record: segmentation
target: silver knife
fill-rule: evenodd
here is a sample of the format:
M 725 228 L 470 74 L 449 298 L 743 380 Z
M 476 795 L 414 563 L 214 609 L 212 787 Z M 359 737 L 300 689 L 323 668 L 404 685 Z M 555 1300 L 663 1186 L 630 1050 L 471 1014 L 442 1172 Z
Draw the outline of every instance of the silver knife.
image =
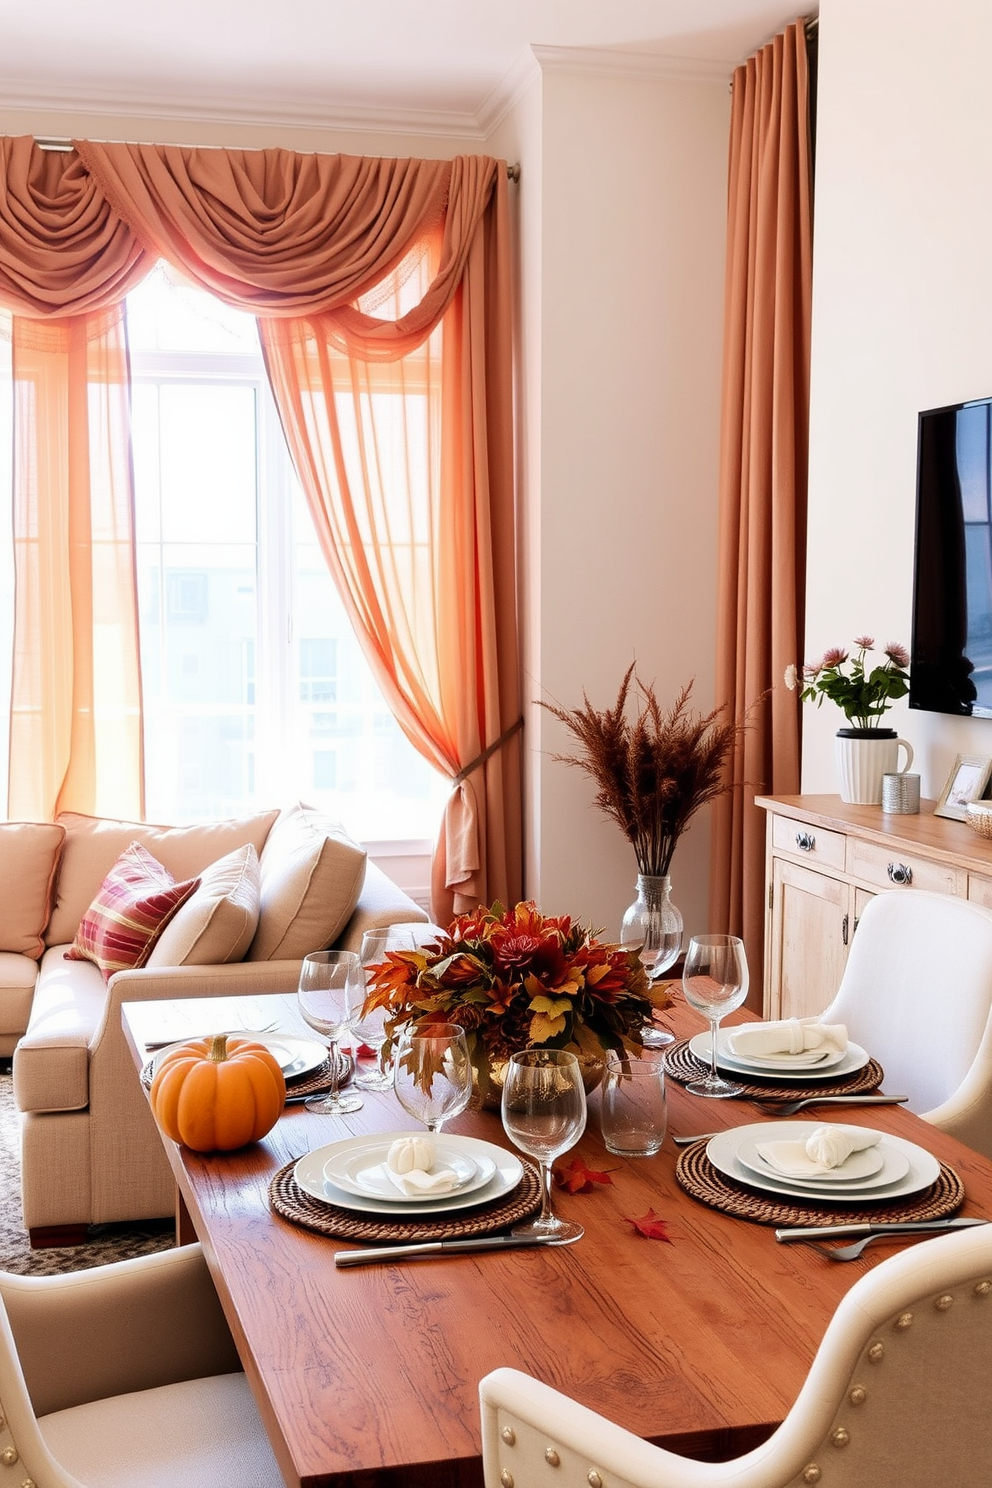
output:
M 959 1217 L 920 1222 L 900 1221 L 869 1223 L 857 1223 L 775 1229 L 775 1241 L 782 1242 L 829 1238 L 852 1237 L 891 1233 L 935 1232 L 986 1224 L 989 1220 L 978 1218 L 963 1218 Z
M 334 1256 L 335 1265 L 340 1268 L 400 1260 L 417 1259 L 456 1252 L 566 1245 L 575 1242 L 571 1239 L 563 1240 L 521 1237 L 509 1235 L 445 1241 L 414 1243 L 338 1252 Z

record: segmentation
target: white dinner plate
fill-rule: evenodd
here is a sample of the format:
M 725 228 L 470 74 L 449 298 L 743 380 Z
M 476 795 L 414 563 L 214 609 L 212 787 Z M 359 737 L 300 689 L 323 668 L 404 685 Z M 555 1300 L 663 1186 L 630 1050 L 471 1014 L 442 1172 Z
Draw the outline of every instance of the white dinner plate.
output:
M 350 1195 L 370 1197 L 392 1205 L 409 1202 L 421 1207 L 426 1202 L 473 1192 L 491 1180 L 496 1172 L 496 1162 L 488 1154 L 473 1156 L 451 1139 L 442 1136 L 436 1141 L 434 1169 L 450 1169 L 456 1176 L 456 1185 L 444 1194 L 418 1193 L 404 1194 L 388 1175 L 386 1159 L 395 1138 L 370 1137 L 355 1147 L 335 1152 L 324 1165 L 324 1179 Z
M 732 1043 L 734 1029 L 721 1029 L 718 1036 L 718 1058 L 725 1056 L 731 1058 L 738 1064 L 759 1069 L 816 1070 L 832 1068 L 843 1060 L 846 1049 L 831 1048 L 810 1050 L 797 1054 L 778 1053 L 761 1056 L 749 1054 L 742 1054 L 734 1050 Z
M 504 1197 L 518 1185 L 523 1175 L 522 1164 L 515 1154 L 494 1144 L 478 1139 L 451 1134 L 444 1141 L 457 1146 L 477 1162 L 487 1157 L 494 1162 L 495 1171 L 488 1182 L 469 1193 L 442 1195 L 428 1201 L 402 1200 L 398 1203 L 381 1201 L 367 1195 L 351 1194 L 324 1179 L 324 1166 L 342 1149 L 369 1142 L 370 1137 L 351 1138 L 316 1149 L 300 1158 L 294 1169 L 294 1176 L 299 1187 L 312 1197 L 335 1206 L 363 1213 L 387 1215 L 411 1215 L 438 1214 L 470 1207 Z M 399 1136 L 410 1136 L 408 1131 L 394 1133 L 376 1139 L 389 1145 Z
M 838 1079 L 862 1069 L 869 1061 L 869 1053 L 851 1041 L 841 1059 L 827 1067 L 819 1066 L 800 1069 L 745 1062 L 727 1051 L 722 1030 L 718 1036 L 717 1051 L 718 1066 L 739 1077 L 748 1076 L 754 1081 L 754 1077 L 760 1074 L 762 1079 L 781 1080 L 794 1084 Z M 709 1067 L 711 1046 L 709 1031 L 704 1031 L 690 1040 L 689 1049 L 697 1058 Z
M 315 1040 L 298 1036 L 275 1033 L 260 1034 L 244 1030 L 221 1030 L 231 1037 L 248 1039 L 265 1047 L 275 1056 L 286 1079 L 299 1076 L 317 1068 L 328 1059 L 328 1047 Z M 172 1050 L 197 1041 L 197 1037 L 193 1035 L 188 1038 L 179 1040 L 153 1055 L 152 1074 L 156 1072 L 163 1057 Z
M 883 1148 L 882 1144 L 851 1154 L 847 1161 L 829 1173 L 801 1178 L 785 1178 L 757 1152 L 758 1142 L 749 1140 L 742 1143 L 736 1153 L 738 1161 L 757 1175 L 771 1180 L 786 1181 L 814 1192 L 860 1193 L 872 1188 L 885 1186 L 900 1179 L 909 1171 L 909 1161 L 905 1154 Z M 767 1145 L 767 1136 L 761 1144 Z
M 770 1173 L 759 1173 L 742 1161 L 739 1155 L 742 1146 L 768 1140 L 774 1130 L 775 1139 L 804 1141 L 823 1123 L 774 1121 L 747 1125 L 722 1132 L 707 1143 L 707 1157 L 719 1172 L 739 1183 L 768 1192 L 820 1203 L 832 1200 L 849 1204 L 856 1199 L 889 1201 L 919 1192 L 935 1182 L 940 1172 L 939 1162 L 925 1149 L 901 1138 L 882 1133 L 878 1146 L 885 1160 L 881 1173 L 847 1188 L 832 1187 L 828 1190 Z M 878 1181 L 883 1174 L 885 1182 Z

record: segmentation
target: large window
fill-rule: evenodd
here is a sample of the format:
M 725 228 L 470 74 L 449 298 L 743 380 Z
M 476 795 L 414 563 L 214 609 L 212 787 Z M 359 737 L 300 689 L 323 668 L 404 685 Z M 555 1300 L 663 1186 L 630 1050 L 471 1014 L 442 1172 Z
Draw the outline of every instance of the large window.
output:
M 299 797 L 340 817 L 351 834 L 367 842 L 426 842 L 436 835 L 447 786 L 402 734 L 376 686 L 320 553 L 306 502 L 293 473 L 263 367 L 254 320 L 200 292 L 175 284 L 160 267 L 127 300 L 132 379 L 138 585 L 145 734 L 146 816 L 151 820 L 178 822 L 232 815 Z M 9 588 L 6 553 L 0 553 L 0 596 Z M 7 604 L 0 615 L 0 641 L 7 617 Z

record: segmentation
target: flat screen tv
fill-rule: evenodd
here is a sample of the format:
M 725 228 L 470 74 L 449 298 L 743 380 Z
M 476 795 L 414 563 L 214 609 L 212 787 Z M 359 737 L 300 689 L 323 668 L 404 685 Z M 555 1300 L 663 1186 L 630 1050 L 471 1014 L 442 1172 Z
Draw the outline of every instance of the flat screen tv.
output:
M 992 397 L 922 412 L 918 422 L 917 506 L 909 707 L 933 712 L 992 718 Z

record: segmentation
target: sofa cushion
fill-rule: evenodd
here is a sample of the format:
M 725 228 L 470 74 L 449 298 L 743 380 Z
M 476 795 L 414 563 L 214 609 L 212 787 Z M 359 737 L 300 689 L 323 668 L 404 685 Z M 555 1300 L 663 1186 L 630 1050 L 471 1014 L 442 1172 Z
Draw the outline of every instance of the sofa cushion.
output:
M 13 1083 L 16 1102 L 20 1110 L 38 1112 L 84 1110 L 89 1102 L 90 1044 L 106 1015 L 107 987 L 99 968 L 88 961 L 67 961 L 65 956 L 67 945 L 49 948 L 42 961 L 28 1031 L 15 1048 L 13 1060 Z
M 0 951 L 0 1036 L 21 1034 L 27 1029 L 39 969 L 37 961 L 32 957 L 16 953 Z
M 271 829 L 260 858 L 261 896 L 259 923 L 247 960 L 300 959 L 309 952 L 329 947 L 347 923 L 357 903 L 365 877 L 366 853 L 337 823 L 302 803 L 283 811 Z
M 180 907 L 196 890 L 200 879 L 192 878 L 176 883 L 169 872 L 140 843 L 134 842 L 122 853 L 104 880 L 96 897 L 84 914 L 66 959 L 93 961 L 108 980 L 116 971 L 144 966 L 159 935 Z
M 274 810 L 246 817 L 179 827 L 171 827 L 93 817 L 68 812 L 59 814 L 58 821 L 66 830 L 57 885 L 57 897 L 45 938 L 48 945 L 72 941 L 82 917 L 117 858 L 134 840 L 143 844 L 177 881 L 194 877 L 226 854 L 250 841 L 260 855 L 270 828 L 279 814 Z
M 45 949 L 44 934 L 52 909 L 59 856 L 66 834 L 64 826 L 53 823 L 3 822 L 0 826 L 0 865 L 3 877 L 3 889 L 0 898 L 0 952 L 11 952 L 39 959 Z
M 260 901 L 260 872 L 258 855 L 253 845 L 249 843 L 228 854 L 203 872 L 199 886 L 169 922 L 155 943 L 147 962 L 148 966 L 214 965 L 242 960 L 257 930 Z

